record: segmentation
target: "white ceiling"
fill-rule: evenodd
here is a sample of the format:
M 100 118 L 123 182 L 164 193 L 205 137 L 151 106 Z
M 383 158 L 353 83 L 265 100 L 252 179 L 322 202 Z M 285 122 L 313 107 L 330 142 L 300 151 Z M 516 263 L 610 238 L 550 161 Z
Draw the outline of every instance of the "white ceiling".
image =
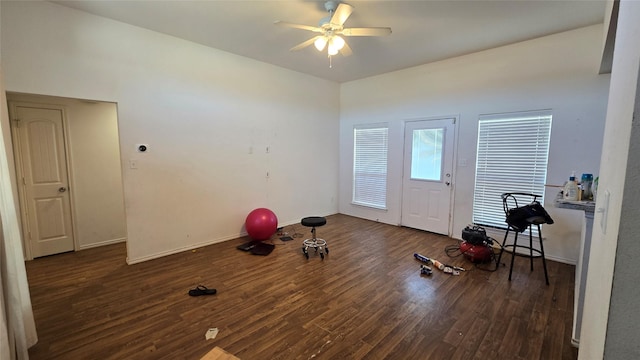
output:
M 273 25 L 276 20 L 316 26 L 320 19 L 328 15 L 324 8 L 324 1 L 292 0 L 234 0 L 228 1 L 216 0 L 200 1 L 178 0 L 142 0 L 132 1 L 75 0 L 53 2 L 69 7 L 188 40 L 208 46 L 314 76 L 338 82 L 345 82 L 487 49 L 603 22 L 606 0 L 508 0 L 497 1 L 475 0 L 465 1 L 459 0 L 345 1 L 355 8 L 344 27 L 392 27 L 393 34 L 385 37 L 351 37 L 346 39 L 353 51 L 353 56 L 333 56 L 331 69 L 326 53 L 320 53 L 312 46 L 296 52 L 289 52 L 290 48 L 314 36 L 312 32 Z

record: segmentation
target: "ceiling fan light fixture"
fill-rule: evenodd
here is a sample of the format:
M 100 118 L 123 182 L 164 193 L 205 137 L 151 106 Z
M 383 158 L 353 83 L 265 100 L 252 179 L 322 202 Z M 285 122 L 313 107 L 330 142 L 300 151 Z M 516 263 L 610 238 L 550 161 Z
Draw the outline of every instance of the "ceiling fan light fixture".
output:
M 344 38 L 343 40 L 340 36 L 334 35 L 335 36 L 331 36 L 328 40 L 328 54 L 331 56 L 335 55 L 344 47 L 345 43 Z
M 326 36 L 320 36 L 314 41 L 314 45 L 318 51 L 323 51 L 325 47 L 327 44 L 328 40 Z
M 342 49 L 343 48 L 345 44 L 345 40 L 340 37 L 341 36 L 333 35 L 329 40 L 329 46 L 334 48 L 338 51 Z

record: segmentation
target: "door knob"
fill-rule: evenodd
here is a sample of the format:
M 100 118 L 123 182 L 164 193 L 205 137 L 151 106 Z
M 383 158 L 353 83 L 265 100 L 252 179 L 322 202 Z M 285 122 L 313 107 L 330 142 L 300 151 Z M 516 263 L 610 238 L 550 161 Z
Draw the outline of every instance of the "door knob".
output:
M 444 183 L 448 186 L 450 185 L 450 182 L 449 183 L 448 181 Z
M 66 191 L 67 189 L 65 187 L 61 187 L 57 190 L 61 193 L 62 193 Z

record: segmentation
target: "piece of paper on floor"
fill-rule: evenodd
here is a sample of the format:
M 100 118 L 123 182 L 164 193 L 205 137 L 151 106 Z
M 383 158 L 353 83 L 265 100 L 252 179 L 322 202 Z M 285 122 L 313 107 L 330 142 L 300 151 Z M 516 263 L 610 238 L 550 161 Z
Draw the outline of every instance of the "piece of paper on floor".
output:
M 208 329 L 205 335 L 206 340 L 213 339 L 217 336 L 219 330 L 217 329 L 219 328 L 211 328 L 209 329 Z

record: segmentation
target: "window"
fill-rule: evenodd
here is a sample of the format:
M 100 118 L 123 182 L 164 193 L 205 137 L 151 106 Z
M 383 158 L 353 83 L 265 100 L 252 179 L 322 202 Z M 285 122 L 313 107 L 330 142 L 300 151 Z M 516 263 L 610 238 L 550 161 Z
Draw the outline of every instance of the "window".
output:
M 503 114 L 481 115 L 479 119 L 476 172 L 473 209 L 473 224 L 506 229 L 505 218 L 502 203 L 501 194 L 507 192 L 522 192 L 535 194 L 543 196 L 538 200 L 543 203 L 546 178 L 550 135 L 552 118 L 551 111 L 537 111 L 531 112 Z
M 421 129 L 413 130 L 411 169 L 411 179 L 418 180 L 422 180 L 441 181 L 442 176 L 443 158 L 443 146 L 444 128 L 436 129 Z
M 388 135 L 388 127 L 385 125 L 374 125 L 370 126 L 358 126 L 354 127 L 354 156 L 353 179 L 353 194 L 352 201 L 354 204 L 377 208 L 386 209 L 387 167 Z

